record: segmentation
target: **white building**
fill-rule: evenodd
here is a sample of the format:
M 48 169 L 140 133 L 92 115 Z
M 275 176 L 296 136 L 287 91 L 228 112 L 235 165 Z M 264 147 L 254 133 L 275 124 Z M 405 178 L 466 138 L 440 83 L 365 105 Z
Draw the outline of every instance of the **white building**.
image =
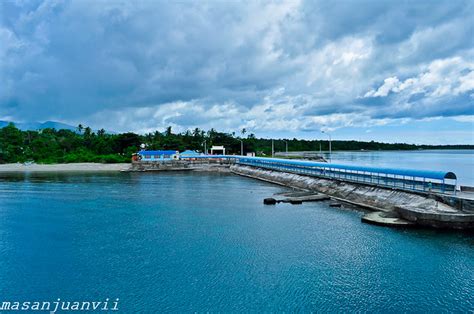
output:
M 224 146 L 212 146 L 211 149 L 211 155 L 214 155 L 216 151 L 217 152 L 216 155 L 223 154 L 221 155 L 225 155 L 225 152 L 226 150 Z

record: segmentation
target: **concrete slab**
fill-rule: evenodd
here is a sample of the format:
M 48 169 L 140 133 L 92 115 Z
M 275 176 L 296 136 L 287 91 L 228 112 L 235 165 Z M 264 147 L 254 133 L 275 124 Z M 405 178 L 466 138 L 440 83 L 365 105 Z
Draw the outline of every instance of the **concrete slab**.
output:
M 363 217 L 362 215 L 361 221 L 367 223 L 381 226 L 398 227 L 415 227 L 416 225 L 415 223 L 398 217 L 396 213 L 380 212 L 373 212 L 365 214 Z

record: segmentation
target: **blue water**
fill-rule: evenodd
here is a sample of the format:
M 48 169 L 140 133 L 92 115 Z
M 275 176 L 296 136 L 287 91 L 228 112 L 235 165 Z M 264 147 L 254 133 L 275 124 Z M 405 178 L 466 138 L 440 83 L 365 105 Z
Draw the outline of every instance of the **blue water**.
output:
M 360 223 L 360 213 L 349 209 L 330 208 L 327 202 L 298 205 L 283 204 L 264 206 L 261 200 L 285 188 L 238 176 L 183 172 L 179 173 L 139 174 L 127 173 L 116 174 L 22 175 L 0 176 L 0 298 L 4 300 L 34 301 L 39 300 L 102 300 L 119 298 L 119 308 L 123 313 L 140 312 L 227 311 L 356 311 L 381 312 L 474 311 L 474 239 L 473 234 L 424 230 L 397 230 Z
M 416 150 L 414 151 L 337 151 L 332 153 L 332 162 L 337 163 L 363 165 L 378 167 L 385 167 L 444 171 L 449 171 L 453 172 L 458 176 L 458 184 L 474 186 L 474 150 Z M 328 153 L 324 154 L 328 159 Z

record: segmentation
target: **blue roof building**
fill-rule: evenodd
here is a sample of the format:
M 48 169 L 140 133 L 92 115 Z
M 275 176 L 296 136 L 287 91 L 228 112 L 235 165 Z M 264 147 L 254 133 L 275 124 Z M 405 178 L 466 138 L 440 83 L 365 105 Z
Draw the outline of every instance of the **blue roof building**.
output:
M 179 152 L 174 150 L 167 150 L 143 151 L 143 150 L 138 152 L 139 158 L 140 156 L 141 161 L 166 161 L 179 159 Z
M 196 151 L 191 150 L 187 150 L 181 153 L 180 154 L 180 159 L 195 158 L 199 156 L 201 156 L 201 154 Z

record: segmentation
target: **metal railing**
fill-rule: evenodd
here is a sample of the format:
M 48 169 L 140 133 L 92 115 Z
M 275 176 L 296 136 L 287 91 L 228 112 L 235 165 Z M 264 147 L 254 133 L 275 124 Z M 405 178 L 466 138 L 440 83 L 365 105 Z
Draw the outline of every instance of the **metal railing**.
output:
M 446 193 L 455 193 L 456 184 L 447 183 L 444 179 L 440 180 L 429 178 L 398 175 L 389 174 L 381 172 L 359 171 L 334 168 L 329 164 L 323 167 L 315 166 L 298 165 L 286 163 L 284 160 L 276 162 L 274 161 L 266 161 L 263 157 L 262 160 L 239 158 L 235 161 L 240 164 L 256 167 L 281 171 L 294 173 L 324 178 L 336 179 L 342 181 L 352 182 L 403 190 L 423 192 Z

